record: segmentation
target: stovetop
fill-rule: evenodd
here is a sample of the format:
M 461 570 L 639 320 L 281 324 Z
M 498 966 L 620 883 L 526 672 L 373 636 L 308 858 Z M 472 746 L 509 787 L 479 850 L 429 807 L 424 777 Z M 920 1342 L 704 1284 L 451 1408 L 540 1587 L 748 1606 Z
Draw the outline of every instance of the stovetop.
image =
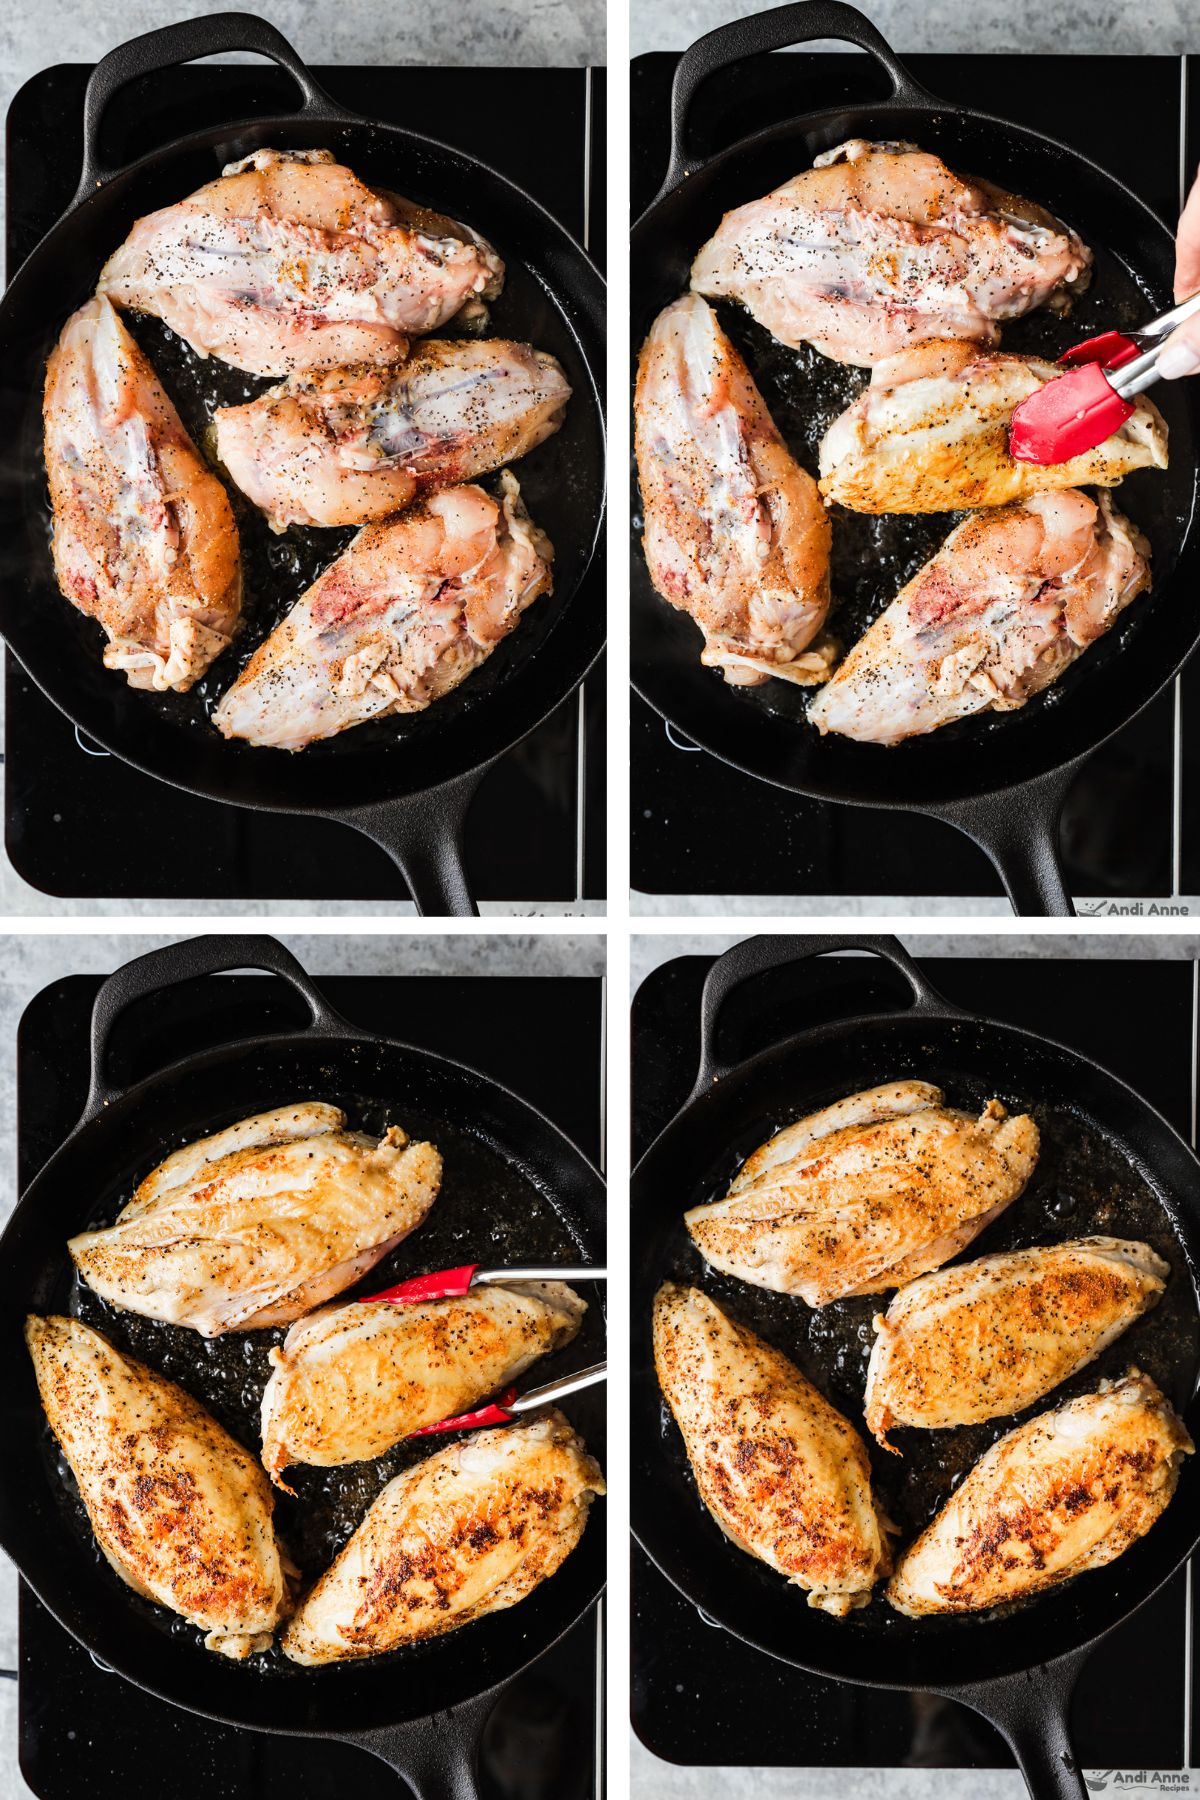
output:
M 146 1789 L 146 1769 L 156 1767 L 174 1800 L 212 1800 L 213 1793 L 252 1794 L 259 1800 L 338 1800 L 367 1782 L 372 1793 L 412 1800 L 406 1783 L 365 1750 L 319 1740 L 273 1737 L 219 1725 L 162 1703 L 94 1662 L 21 1583 L 19 1606 L 19 1752 L 22 1775 L 41 1800 L 116 1800 Z M 602 983 L 599 978 L 320 977 L 316 978 L 333 1005 L 354 1022 L 463 1061 L 514 1089 L 545 1113 L 599 1166 L 603 1132 Z M 508 1689 L 487 1723 L 481 1759 L 481 1800 L 597 1800 L 603 1792 L 603 1624 L 595 1611 Z M 88 1020 L 100 977 L 72 976 L 46 987 L 25 1010 L 18 1036 L 18 1177 L 22 1190 L 76 1122 L 87 1090 Z M 244 1032 L 292 1028 L 304 1022 L 304 1009 L 281 983 L 253 976 L 211 978 L 154 996 L 122 1017 L 113 1049 L 113 1075 L 123 1083 L 141 1078 L 172 1059 Z
M 1000 896 L 1002 889 L 983 853 L 953 828 L 924 816 L 836 807 L 791 795 L 734 770 L 681 738 L 635 695 L 631 711 L 632 886 L 654 894 L 801 896 L 815 895 Z M 1182 172 L 1192 173 L 1200 156 L 1200 63 L 1196 58 L 918 55 L 905 59 L 916 77 L 936 94 L 1056 135 L 1117 174 L 1169 222 L 1179 215 Z M 1067 796 L 1061 839 L 1072 893 L 1099 899 L 1200 895 L 1200 659 L 1194 659 L 1177 683 L 1090 759 Z M 884 92 L 881 76 L 862 54 L 797 52 L 743 63 L 700 92 L 696 112 L 697 145 L 707 153 L 783 118 L 851 99 L 860 103 Z M 657 192 L 667 165 L 670 84 L 677 56 L 657 52 L 634 60 L 631 83 L 632 215 L 638 217 Z M 1132 90 L 1138 94 L 1138 131 L 1122 141 L 1115 161 L 1112 122 Z
M 837 1684 L 803 1673 L 750 1648 L 707 1621 L 634 1547 L 632 1601 L 632 1723 L 649 1750 L 672 1763 L 707 1766 L 992 1768 L 1013 1764 L 1001 1735 L 975 1714 L 951 1701 Z M 1191 961 L 1120 962 L 1025 959 L 918 959 L 934 984 L 950 1001 L 1069 1044 L 1109 1068 L 1143 1093 L 1189 1141 L 1195 1141 L 1198 969 Z M 1196 1706 L 1197 1641 L 1190 1565 L 1095 1650 L 1080 1679 L 1072 1712 L 1076 1749 L 1086 1769 L 1175 1770 L 1200 1764 Z M 633 1122 L 636 1156 L 641 1154 L 686 1098 L 697 1069 L 700 989 L 712 959 L 687 956 L 658 967 L 638 990 L 633 1007 Z M 730 1000 L 724 1049 L 736 1061 L 793 1031 L 798 1016 L 812 1025 L 904 1003 L 901 979 L 876 959 L 828 959 L 772 974 L 769 1012 Z
M 252 813 L 172 790 L 77 737 L 75 729 L 39 691 L 6 650 L 5 811 L 7 855 L 22 877 L 44 892 L 63 897 L 225 900 L 403 900 L 403 881 L 385 852 L 352 828 L 322 820 Z M 500 167 L 554 213 L 603 264 L 604 74 L 601 70 L 333 67 L 313 71 L 334 98 L 347 106 L 424 131 Z M 465 859 L 479 900 L 533 903 L 604 897 L 604 674 L 600 663 L 571 698 L 486 775 L 466 822 Z M 66 207 L 78 181 L 86 65 L 61 65 L 37 75 L 18 92 L 8 113 L 7 268 L 12 272 Z M 109 109 L 104 137 L 110 159 L 123 159 L 222 118 L 293 108 L 296 94 L 287 77 L 261 65 L 191 66 L 162 72 L 122 90 Z M 599 558 L 587 577 L 596 605 L 604 605 L 604 565 Z

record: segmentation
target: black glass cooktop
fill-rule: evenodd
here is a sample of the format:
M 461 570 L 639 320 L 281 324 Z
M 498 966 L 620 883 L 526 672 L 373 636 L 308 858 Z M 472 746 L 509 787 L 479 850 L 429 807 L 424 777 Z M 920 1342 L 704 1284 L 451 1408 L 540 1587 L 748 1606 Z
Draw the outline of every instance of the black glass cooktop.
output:
M 656 713 L 632 697 L 632 885 L 653 894 L 1000 896 L 1002 889 L 983 853 L 950 826 L 916 815 L 832 807 L 775 789 L 725 765 L 667 729 Z M 915 76 L 935 93 L 1062 138 L 1116 173 L 1167 221 L 1179 215 L 1181 167 L 1194 172 L 1200 155 L 1200 67 L 1185 57 L 921 56 L 907 58 Z M 1071 892 L 1096 899 L 1200 894 L 1200 662 L 1197 658 L 1179 682 L 1100 750 L 1077 777 L 1063 811 L 1063 846 Z M 879 75 L 863 54 L 795 52 L 728 69 L 697 98 L 696 145 L 706 154 L 778 119 L 882 92 Z M 666 170 L 670 84 L 677 57 L 659 52 L 635 60 L 631 77 L 633 217 L 654 198 Z M 1136 95 L 1139 129 L 1114 161 L 1110 120 Z
M 951 1701 L 837 1684 L 803 1673 L 754 1651 L 707 1621 L 634 1547 L 632 1600 L 633 1724 L 648 1749 L 676 1764 L 714 1766 L 992 1768 L 1013 1764 L 1003 1738 L 975 1714 Z M 1195 1099 L 1197 966 L 1189 961 L 1131 962 L 964 958 L 919 960 L 936 987 L 952 1002 L 1062 1041 L 1100 1062 L 1134 1085 L 1190 1140 Z M 1177 1770 L 1197 1766 L 1200 1744 L 1193 1722 L 1197 1660 L 1189 1566 L 1096 1650 L 1081 1675 L 1072 1713 L 1076 1750 L 1088 1770 Z M 636 1155 L 640 1155 L 686 1098 L 697 1069 L 700 988 L 712 959 L 685 957 L 660 966 L 638 990 L 633 1007 L 633 1118 Z M 752 1054 L 794 1029 L 797 1016 L 812 1024 L 905 1003 L 901 979 L 877 960 L 820 961 L 771 974 L 769 1004 L 740 992 L 727 1004 L 725 1049 L 733 1061 Z
M 103 1668 L 60 1627 L 22 1582 L 19 1603 L 19 1751 L 21 1774 L 40 1800 L 122 1800 L 134 1793 L 169 1792 L 174 1800 L 211 1800 L 220 1793 L 270 1800 L 338 1800 L 357 1791 L 412 1800 L 406 1782 L 366 1751 L 320 1740 L 275 1737 L 221 1726 L 167 1705 Z M 465 1062 L 514 1089 L 544 1112 L 598 1164 L 602 1145 L 602 984 L 599 978 L 323 978 L 316 976 L 333 1005 L 353 1021 Z M 602 1666 L 602 1633 L 594 1612 L 507 1690 L 484 1729 L 480 1800 L 597 1800 L 602 1791 L 597 1735 L 604 1722 L 596 1701 Z M 53 983 L 33 1000 L 20 1023 L 18 1043 L 19 1184 L 22 1190 L 75 1123 L 87 1092 L 88 1021 L 99 978 L 76 976 Z M 118 1081 L 135 1081 L 168 1061 L 249 1030 L 294 1029 L 305 1017 L 295 997 L 273 978 L 217 977 L 157 994 L 121 1019 L 112 1068 Z
M 85 743 L 6 651 L 5 810 L 7 851 L 18 872 L 37 889 L 62 897 L 224 900 L 394 900 L 404 897 L 402 880 L 384 851 L 354 830 L 331 822 L 246 812 L 172 790 Z M 443 138 L 503 170 L 535 195 L 603 262 L 604 78 L 600 70 L 340 67 L 313 70 L 334 98 L 352 108 Z M 483 901 L 561 902 L 604 897 L 604 677 L 598 664 L 580 690 L 485 776 L 466 823 L 466 863 L 477 897 Z M 11 274 L 67 205 L 79 180 L 82 97 L 90 69 L 66 64 L 40 73 L 19 91 L 8 113 L 7 268 Z M 219 119 L 290 108 L 296 96 L 288 77 L 261 64 L 172 69 L 122 90 L 109 109 L 104 137 L 109 158 L 120 161 Z M 596 605 L 604 606 L 604 566 L 600 558 L 587 576 Z

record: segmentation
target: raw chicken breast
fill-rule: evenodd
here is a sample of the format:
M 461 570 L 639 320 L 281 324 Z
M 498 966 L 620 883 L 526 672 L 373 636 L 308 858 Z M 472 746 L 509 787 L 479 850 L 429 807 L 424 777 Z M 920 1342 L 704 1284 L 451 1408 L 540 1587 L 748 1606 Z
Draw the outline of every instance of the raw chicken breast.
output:
M 337 1108 L 310 1102 L 255 1116 L 177 1152 L 146 1178 L 113 1226 L 74 1237 L 67 1246 L 83 1281 L 113 1305 L 209 1335 L 288 1323 L 350 1286 L 422 1222 L 438 1193 L 442 1158 L 431 1143 L 412 1143 L 398 1126 L 391 1126 L 380 1143 L 346 1129 L 345 1115 Z
M 195 448 L 149 362 L 105 298 L 93 297 L 68 321 L 48 362 L 44 394 L 44 447 L 53 513 L 52 547 L 56 574 L 63 595 L 105 628 L 109 641 L 102 658 L 106 667 L 124 672 L 132 687 L 185 692 L 230 641 L 239 620 L 242 588 L 239 541 L 228 495 Z
M 972 1469 L 944 1508 L 900 1558 L 886 1593 L 891 1604 L 908 1616 L 977 1611 L 1032 1595 L 1113 1561 L 1150 1529 L 1174 1495 L 1183 1458 L 1194 1448 L 1186 1428 L 1153 1381 L 1135 1370 L 1118 1383 L 1102 1383 L 1098 1391 L 1044 1414 L 1000 1439 Z
M 830 525 L 814 481 L 791 457 L 743 361 L 719 327 L 713 310 L 695 294 L 676 300 L 658 316 L 641 351 L 636 398 L 636 453 L 645 514 L 644 550 L 653 585 L 666 600 L 692 616 L 704 635 L 703 664 L 721 668 L 728 682 L 750 686 L 775 676 L 808 685 L 827 675 L 833 652 L 828 642 L 816 642 L 829 608 Z
M 481 1284 L 461 1296 L 410 1304 L 362 1301 L 317 1312 L 293 1324 L 282 1347 L 270 1350 L 273 1371 L 262 1398 L 263 1462 L 273 1481 L 286 1488 L 281 1475 L 291 1462 L 328 1467 L 377 1457 L 419 1428 L 463 1413 L 510 1384 L 542 1356 L 561 1348 L 576 1335 L 587 1305 L 561 1282 Z
M 327 151 L 260 151 L 234 164 L 182 202 L 141 218 L 102 271 L 98 290 L 120 306 L 159 317 L 202 354 L 213 354 L 250 374 L 275 376 L 357 362 L 389 364 L 404 360 L 408 334 L 432 331 L 465 308 L 499 293 L 504 266 L 492 248 L 463 225 L 367 186 Z
M 244 405 L 220 409 L 214 414 L 216 454 L 238 487 L 266 514 L 271 527 L 362 525 L 403 509 L 417 492 L 464 482 L 521 457 L 560 428 L 571 391 L 555 358 L 508 340 L 426 342 L 398 369 L 361 367 L 295 377 Z
M 945 1105 L 943 1091 L 929 1083 L 907 1080 L 864 1091 L 796 1122 L 765 1143 L 743 1165 L 724 1200 L 694 1208 L 685 1215 L 686 1226 L 704 1259 L 717 1269 L 758 1286 L 798 1296 L 815 1308 L 849 1295 L 882 1292 L 938 1267 L 962 1250 L 1023 1191 L 1037 1163 L 1040 1133 L 1029 1115 L 1009 1117 L 999 1101 L 990 1100 L 979 1118 Z
M 702 1501 L 730 1541 L 807 1592 L 809 1605 L 839 1617 L 869 1603 L 874 1583 L 891 1569 L 885 1522 L 873 1499 L 867 1450 L 857 1432 L 783 1354 L 732 1320 L 703 1291 L 667 1283 L 656 1294 L 653 1325 L 655 1361 L 659 1382 L 683 1437 Z
M 1064 371 L 1041 358 L 1002 353 L 982 354 L 964 343 L 936 342 L 877 364 L 869 386 L 831 426 L 820 445 L 820 489 L 825 498 L 862 513 L 921 513 L 1004 505 L 1039 492 L 1089 485 L 1112 487 L 1138 467 L 1167 467 L 1167 427 L 1156 407 L 1142 394 L 1126 424 L 1092 450 L 1061 464 L 1043 465 L 1016 461 L 1009 452 L 1008 433 L 1012 413 L 1020 402 Z
M 552 1410 L 525 1424 L 471 1433 L 395 1478 L 380 1494 L 334 1563 L 309 1591 L 281 1640 L 285 1655 L 307 1666 L 376 1655 L 455 1629 L 520 1602 L 558 1569 L 582 1537 L 592 1498 L 605 1492 L 601 1471 L 561 1413 Z
M 1085 285 L 1092 254 L 1073 232 L 1031 203 L 953 174 L 938 158 L 906 143 L 873 144 L 859 138 L 817 157 L 813 167 L 765 197 L 728 213 L 692 266 L 692 287 L 705 295 L 737 299 L 775 336 L 793 347 L 807 341 L 838 362 L 868 365 L 930 338 L 955 338 L 993 345 L 999 338 L 997 322 L 1017 317 L 1046 302 L 1062 307 L 1071 289 Z
M 968 517 L 866 631 L 808 711 L 817 728 L 867 742 L 893 744 L 978 712 L 1012 710 L 1049 685 L 1114 623 L 1120 612 L 1150 584 L 1149 543 L 1102 492 L 1095 501 L 1077 490 L 1067 489 Z
M 170 1609 L 205 1633 L 205 1648 L 239 1660 L 270 1647 L 274 1630 L 291 1611 L 291 1598 L 272 1522 L 273 1495 L 259 1464 L 184 1390 L 144 1365 L 119 1353 L 105 1338 L 76 1318 L 29 1316 L 24 1331 L 47 1418 L 75 1478 L 100 1549 L 117 1574 L 140 1595 Z
M 465 486 L 437 494 L 393 521 L 367 527 L 302 597 L 256 652 L 214 712 L 213 721 L 226 738 L 242 737 L 254 745 L 296 750 L 372 718 L 422 710 L 462 682 L 516 625 L 523 610 L 551 589 L 552 547 L 524 510 L 516 480 L 506 471 L 501 477 L 502 498 L 499 503 L 477 486 Z
M 864 1411 L 868 1428 L 887 1448 L 887 1431 L 894 1425 L 936 1429 L 971 1424 L 1024 1410 L 1092 1361 L 1161 1298 L 1170 1266 L 1145 1243 L 1095 1236 L 990 1256 L 921 1277 L 896 1293 L 885 1315 L 875 1318 L 876 1339 L 868 1368 Z

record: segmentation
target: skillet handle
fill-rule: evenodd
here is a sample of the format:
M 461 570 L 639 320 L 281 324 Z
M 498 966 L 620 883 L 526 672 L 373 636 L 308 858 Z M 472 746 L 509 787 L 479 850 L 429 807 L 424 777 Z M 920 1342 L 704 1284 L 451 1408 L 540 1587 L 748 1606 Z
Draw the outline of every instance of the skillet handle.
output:
M 235 52 L 254 52 L 270 58 L 290 75 L 303 96 L 299 116 L 314 113 L 326 117 L 343 113 L 316 81 L 285 37 L 266 21 L 249 14 L 235 12 L 212 15 L 165 26 L 135 38 L 111 51 L 98 62 L 88 82 L 84 103 L 83 136 L 83 163 L 80 182 L 72 206 L 79 204 L 119 170 L 106 165 L 99 153 L 99 136 L 105 112 L 116 93 L 133 79 L 204 57 Z
M 1082 1650 L 1048 1664 L 1002 1678 L 961 1688 L 941 1688 L 938 1692 L 975 1710 L 1001 1731 L 1018 1762 L 1032 1800 L 1086 1800 L 1088 1790 L 1072 1746 L 1068 1713 L 1074 1688 L 1089 1651 Z
M 886 105 L 926 107 L 938 101 L 914 79 L 873 24 L 855 8 L 839 0 L 798 0 L 793 4 L 758 13 L 715 29 L 693 43 L 678 62 L 673 83 L 671 160 L 659 198 L 701 165 L 689 152 L 689 118 L 696 93 L 705 80 L 725 68 L 758 53 L 780 50 L 823 39 L 843 40 L 865 51 L 883 68 L 892 86 Z
M 478 1761 L 483 1730 L 504 1689 L 502 1684 L 451 1709 L 422 1720 L 361 1733 L 345 1734 L 347 1740 L 372 1753 L 403 1777 L 417 1800 L 478 1800 Z
M 897 939 L 890 936 L 817 935 L 811 936 L 759 936 L 743 941 L 718 958 L 706 975 L 701 1001 L 700 1065 L 688 1104 L 731 1069 L 716 1053 L 716 1040 L 721 1012 L 732 993 L 751 977 L 829 953 L 850 950 L 865 951 L 890 963 L 904 978 L 911 992 L 911 1011 L 934 1018 L 951 1018 L 965 1015 L 936 990 Z
M 466 816 L 481 780 L 492 764 L 487 764 L 451 781 L 400 800 L 335 814 L 378 844 L 398 867 L 421 916 L 475 917 L 478 911 L 464 864 L 463 843 Z
M 987 795 L 925 809 L 955 827 L 981 847 L 1000 876 L 1015 913 L 1019 916 L 1075 917 L 1075 909 L 1066 881 L 1059 845 L 1059 825 L 1067 793 L 1084 760 L 1079 760 L 999 795 Z
M 131 1003 L 191 979 L 244 968 L 255 968 L 277 974 L 302 996 L 310 1010 L 310 1024 L 336 1036 L 354 1035 L 354 1027 L 332 1008 L 296 959 L 274 938 L 264 935 L 209 935 L 165 946 L 135 959 L 115 971 L 98 990 L 93 1006 L 91 1026 L 91 1082 L 80 1124 L 90 1120 L 122 1092 L 107 1080 L 108 1047 L 115 1023 Z

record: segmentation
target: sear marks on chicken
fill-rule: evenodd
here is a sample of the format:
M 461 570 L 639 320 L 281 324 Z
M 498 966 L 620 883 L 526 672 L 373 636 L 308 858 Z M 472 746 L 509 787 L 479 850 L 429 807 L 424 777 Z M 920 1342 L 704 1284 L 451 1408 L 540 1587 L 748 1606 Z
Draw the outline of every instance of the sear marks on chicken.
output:
M 432 1143 L 412 1143 L 398 1126 L 391 1126 L 380 1143 L 346 1129 L 346 1117 L 337 1107 L 308 1103 L 257 1115 L 174 1153 L 146 1178 L 111 1227 L 77 1235 L 67 1246 L 83 1281 L 110 1304 L 208 1335 L 289 1323 L 349 1286 L 420 1225 L 437 1196 L 442 1160 Z
M 468 1434 L 400 1475 L 384 1488 L 336 1560 L 305 1597 L 281 1640 L 285 1655 L 307 1666 L 376 1655 L 452 1630 L 521 1602 L 558 1569 L 582 1537 L 592 1498 L 605 1492 L 601 1471 L 561 1413 L 551 1411 L 525 1424 Z
M 571 391 L 558 362 L 549 355 L 506 339 L 427 341 L 398 369 L 359 367 L 295 377 L 246 404 L 219 409 L 214 415 L 216 454 L 238 487 L 264 512 L 272 528 L 365 524 L 402 509 L 419 492 L 467 481 L 521 457 L 560 428 Z
M 239 540 L 228 495 L 195 448 L 153 369 L 106 299 L 95 296 L 68 320 L 47 365 L 44 394 L 44 448 L 53 513 L 52 553 L 60 590 L 76 607 L 102 625 L 109 639 L 102 658 L 106 667 L 124 672 L 132 687 L 185 692 L 228 645 L 239 620 L 242 585 Z
M 286 1488 L 282 1473 L 292 1462 L 327 1467 L 376 1458 L 417 1429 L 466 1412 L 522 1375 L 537 1359 L 566 1345 L 579 1329 L 587 1305 L 570 1287 L 558 1282 L 483 1284 L 460 1296 L 410 1304 L 364 1301 L 318 1311 L 293 1325 L 281 1347 L 269 1352 L 273 1370 L 262 1399 L 263 1462 L 273 1481 Z
M 932 338 L 957 338 L 988 346 L 998 340 L 997 322 L 1016 318 L 1047 302 L 1061 308 L 1088 277 L 1092 254 L 1074 233 L 1032 203 L 953 174 L 937 157 L 908 144 L 852 140 L 818 157 L 813 167 L 763 198 L 729 212 L 693 264 L 691 286 L 703 295 L 738 300 L 774 335 L 792 347 L 807 342 L 838 362 L 867 366 Z
M 499 502 L 476 486 L 455 487 L 414 506 L 397 519 L 365 528 L 294 606 L 254 655 L 214 712 L 213 721 L 226 738 L 242 738 L 257 746 L 297 750 L 375 717 L 423 710 L 470 675 L 517 624 L 523 611 L 552 587 L 552 546 L 525 511 L 515 477 L 504 471 Z
M 820 492 L 856 512 L 909 514 L 1006 505 L 1040 492 L 1089 485 L 1112 487 L 1137 468 L 1167 466 L 1167 427 L 1156 407 L 1142 394 L 1122 428 L 1093 449 L 1062 464 L 1041 465 L 1015 460 L 1009 450 L 1008 433 L 1012 414 L 1018 404 L 1063 371 L 1039 357 L 999 352 L 982 354 L 969 344 L 941 340 L 879 362 L 866 389 L 832 424 L 819 446 Z
M 718 1270 L 760 1287 L 799 1296 L 814 1308 L 844 1297 L 884 1291 L 939 1267 L 964 1248 L 1025 1189 L 1040 1152 L 1038 1129 L 1028 1114 L 1010 1118 L 998 1100 L 989 1101 L 978 1119 L 945 1105 L 943 1091 L 929 1083 L 907 1080 L 860 1092 L 792 1124 L 759 1148 L 740 1169 L 725 1199 L 693 1208 L 685 1216 L 686 1227 L 704 1259 Z
M 694 618 L 704 635 L 703 664 L 721 669 L 727 682 L 750 686 L 775 676 L 805 685 L 821 681 L 829 672 L 833 647 L 820 635 L 829 609 L 831 527 L 815 483 L 788 452 L 741 357 L 721 330 L 712 309 L 696 294 L 677 299 L 658 316 L 641 351 L 636 396 L 636 454 L 645 514 L 644 549 L 652 582 L 662 597 Z
M 275 376 L 354 363 L 392 364 L 404 359 L 409 334 L 428 332 L 499 293 L 504 266 L 492 248 L 463 225 L 365 185 L 327 151 L 262 150 L 227 167 L 222 175 L 181 202 L 141 218 L 102 271 L 98 290 L 121 307 L 157 316 L 202 354 L 212 354 L 250 374 Z
M 659 1384 L 683 1436 L 702 1501 L 724 1533 L 737 1546 L 806 1591 L 809 1605 L 839 1617 L 870 1602 L 872 1587 L 891 1567 L 886 1523 L 873 1500 L 867 1449 L 856 1431 L 783 1354 L 734 1321 L 700 1290 L 667 1283 L 656 1294 L 653 1323 L 654 1353 Z
M 867 742 L 893 744 L 975 713 L 1016 709 L 1051 683 L 1115 622 L 1122 610 L 1150 585 L 1149 544 L 1103 492 L 1094 500 L 1073 488 L 968 517 L 866 631 L 808 710 L 817 728 Z
M 1003 1437 L 975 1465 L 944 1508 L 900 1558 L 885 1594 L 894 1607 L 910 1616 L 978 1611 L 1033 1595 L 1116 1559 L 1152 1527 L 1174 1495 L 1182 1460 L 1194 1447 L 1183 1424 L 1151 1378 L 1133 1370 L 1122 1380 L 1040 1416 Z
M 100 1549 L 117 1574 L 140 1595 L 172 1610 L 204 1633 L 207 1649 L 238 1659 L 269 1649 L 275 1629 L 292 1609 L 286 1571 L 272 1523 L 273 1495 L 258 1462 L 181 1388 L 139 1362 L 118 1353 L 103 1336 L 74 1318 L 29 1316 L 24 1331 L 47 1419 L 74 1475 Z
M 868 1368 L 864 1409 L 868 1428 L 888 1449 L 887 1432 L 893 1425 L 937 1429 L 978 1423 L 1027 1408 L 1095 1359 L 1160 1298 L 1171 1269 L 1146 1243 L 1094 1236 L 994 1255 L 927 1275 L 903 1287 L 874 1325 L 877 1333 Z

